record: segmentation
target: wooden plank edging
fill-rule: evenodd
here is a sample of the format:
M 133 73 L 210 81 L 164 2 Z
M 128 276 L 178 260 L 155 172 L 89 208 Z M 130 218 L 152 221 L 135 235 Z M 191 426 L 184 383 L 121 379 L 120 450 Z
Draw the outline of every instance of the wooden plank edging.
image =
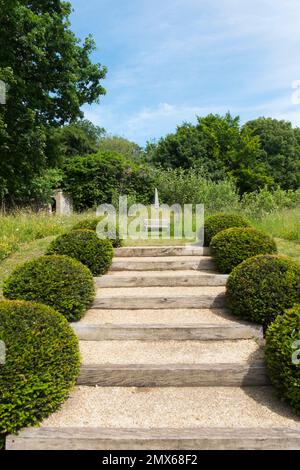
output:
M 226 386 L 230 387 L 237 386 L 263 386 L 270 385 L 265 366 L 261 360 L 250 364 L 245 363 L 193 364 L 130 364 L 126 365 L 86 364 L 82 365 L 78 385 L 109 387 L 199 387 Z
M 92 428 L 88 427 L 74 428 L 53 428 L 42 427 L 25 429 L 16 436 L 8 436 L 6 440 L 6 450 L 13 450 L 300 450 L 300 430 L 296 428 L 283 427 L 269 428 L 236 428 L 232 429 L 211 427 L 205 428 L 181 429 L 159 428 L 146 429 L 120 428 Z
M 121 341 L 136 340 L 160 341 L 169 340 L 216 340 L 249 339 L 256 338 L 260 339 L 263 338 L 263 330 L 260 326 L 235 323 L 229 324 L 180 324 L 176 325 L 172 324 L 124 324 L 110 325 L 75 323 L 71 326 L 81 341 L 98 341 L 117 340 Z

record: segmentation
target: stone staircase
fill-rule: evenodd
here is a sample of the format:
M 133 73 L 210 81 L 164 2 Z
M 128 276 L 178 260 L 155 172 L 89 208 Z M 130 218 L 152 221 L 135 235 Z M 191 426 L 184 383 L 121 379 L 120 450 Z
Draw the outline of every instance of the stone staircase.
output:
M 207 250 L 197 247 L 136 247 L 117 249 L 111 270 L 107 275 L 95 280 L 98 289 L 96 299 L 84 319 L 72 326 L 79 337 L 82 360 L 82 367 L 77 386 L 61 410 L 42 423 L 40 428 L 28 429 L 7 438 L 7 449 L 81 449 L 85 450 L 166 449 L 300 449 L 300 422 L 289 409 L 275 398 L 266 373 L 263 358 L 263 336 L 261 327 L 233 319 L 226 308 L 225 287 L 227 277 L 216 273 Z

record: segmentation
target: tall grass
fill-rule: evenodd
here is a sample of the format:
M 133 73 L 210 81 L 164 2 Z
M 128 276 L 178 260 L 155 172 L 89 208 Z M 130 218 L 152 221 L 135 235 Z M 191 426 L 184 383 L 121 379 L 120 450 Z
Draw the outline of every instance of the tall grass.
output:
M 161 172 L 158 177 L 157 183 L 160 193 L 161 202 L 171 205 L 175 203 L 183 204 L 188 203 L 197 204 L 204 203 L 206 215 L 217 212 L 239 212 L 248 217 L 254 226 L 265 231 L 274 237 L 289 241 L 300 242 L 300 191 L 284 191 L 280 189 L 273 191 L 262 190 L 258 192 L 246 194 L 240 198 L 232 181 L 228 180 L 216 182 L 206 179 L 195 171 L 171 170 Z M 20 245 L 36 240 L 51 236 L 59 235 L 70 229 L 74 224 L 83 218 L 94 217 L 94 211 L 68 216 L 57 216 L 52 214 L 21 211 L 10 215 L 0 215 L 0 261 L 4 259 L 18 249 Z M 135 201 L 130 200 L 129 204 Z
M 278 211 L 275 211 L 261 218 L 251 218 L 253 225 L 262 230 L 263 230 L 272 236 L 277 238 L 281 238 L 290 241 L 295 241 L 300 242 L 300 208 L 293 209 L 282 209 Z
M 62 234 L 74 225 L 77 221 L 83 217 L 86 217 L 86 214 L 75 214 L 71 216 L 57 216 L 53 214 L 42 213 L 36 213 L 28 211 L 20 211 L 10 215 L 0 215 L 0 261 L 6 257 L 12 252 L 17 250 L 20 245 L 29 242 L 51 236 Z

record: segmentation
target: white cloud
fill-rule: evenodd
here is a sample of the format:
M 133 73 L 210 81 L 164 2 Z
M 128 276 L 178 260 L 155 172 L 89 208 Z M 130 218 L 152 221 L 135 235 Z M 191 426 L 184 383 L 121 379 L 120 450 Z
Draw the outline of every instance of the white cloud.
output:
M 224 108 L 220 110 L 220 107 L 207 107 L 195 106 L 175 105 L 167 103 L 161 103 L 155 107 L 143 108 L 137 112 L 130 114 L 118 115 L 117 110 L 113 111 L 107 107 L 97 108 L 86 110 L 85 114 L 86 118 L 98 125 L 104 126 L 113 134 L 121 135 L 126 137 L 141 144 L 148 140 L 155 137 L 159 137 L 167 133 L 175 131 L 176 127 L 184 122 L 195 122 L 198 115 L 201 116 L 211 113 L 224 113 L 229 110 Z
M 108 92 L 99 107 L 86 108 L 86 117 L 103 126 L 110 132 L 120 134 L 141 143 L 174 130 L 176 126 L 184 121 L 195 121 L 195 116 L 215 112 L 222 114 L 228 110 L 235 114 L 240 114 L 243 121 L 261 115 L 267 115 L 291 120 L 295 124 L 299 123 L 300 106 L 293 106 L 291 102 L 292 82 L 300 79 L 299 47 L 300 33 L 300 0 L 181 0 L 132 0 L 128 3 L 121 0 L 106 1 L 93 32 L 97 42 L 105 49 L 109 74 L 105 85 Z M 99 0 L 89 0 L 90 16 L 99 8 Z M 74 0 L 75 4 L 80 9 L 81 1 Z M 88 31 L 91 25 L 87 24 Z

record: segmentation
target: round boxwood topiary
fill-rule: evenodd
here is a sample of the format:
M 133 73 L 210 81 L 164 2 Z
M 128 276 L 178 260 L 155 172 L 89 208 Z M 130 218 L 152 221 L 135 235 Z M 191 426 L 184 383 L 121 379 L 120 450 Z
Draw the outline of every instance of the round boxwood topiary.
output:
M 227 293 L 229 306 L 235 315 L 244 319 L 256 322 L 266 326 L 272 322 L 279 314 L 283 314 L 286 309 L 292 307 L 296 303 L 300 303 L 300 265 L 288 257 L 276 255 L 262 255 L 248 259 L 243 262 L 232 271 L 227 282 Z
M 276 253 L 277 251 L 276 245 L 273 239 L 266 234 L 253 228 L 247 227 L 245 228 L 231 228 L 218 233 L 212 240 L 210 245 L 211 253 L 220 272 L 225 273 L 230 273 L 232 269 L 248 258 L 261 254 L 269 254 Z
M 291 405 L 296 413 L 300 416 L 300 305 L 288 311 L 283 315 L 279 315 L 273 323 L 269 327 L 266 334 L 266 358 L 267 366 L 270 378 L 277 390 L 279 397 Z
M 236 227 L 249 227 L 250 223 L 242 216 L 237 214 L 229 214 L 219 213 L 221 214 L 216 214 L 205 219 L 204 230 L 204 245 L 209 246 L 212 239 L 216 234 L 226 229 Z
M 90 269 L 93 275 L 98 276 L 105 274 L 111 265 L 113 256 L 113 248 L 111 243 L 108 239 L 100 240 L 95 232 L 88 230 L 75 230 L 62 235 L 55 239 L 50 245 L 47 254 L 57 254 L 69 256 L 78 260 Z
M 26 300 L 39 302 L 51 306 L 64 315 L 70 321 L 75 321 L 80 319 L 93 299 L 95 294 L 94 282 L 93 277 L 88 268 L 76 260 L 65 256 L 44 256 L 29 261 L 18 267 L 7 279 L 4 283 L 3 292 L 5 297 L 12 300 Z
M 79 374 L 80 362 L 78 343 L 77 337 L 64 317 L 53 309 L 45 305 L 21 301 L 0 301 L 0 339 L 5 347 L 5 359 L 0 366 L 0 434 L 14 433 L 23 427 L 35 425 L 52 413 L 56 411 L 68 396 L 70 390 L 74 385 Z
M 81 221 L 74 226 L 72 230 L 89 230 L 96 231 L 98 225 L 101 220 L 101 218 L 93 218 L 89 219 L 86 219 Z M 114 248 L 117 248 L 122 246 L 122 240 L 120 239 L 119 230 L 117 226 L 116 229 L 111 232 L 108 233 L 108 237 L 107 237 L 111 242 Z

